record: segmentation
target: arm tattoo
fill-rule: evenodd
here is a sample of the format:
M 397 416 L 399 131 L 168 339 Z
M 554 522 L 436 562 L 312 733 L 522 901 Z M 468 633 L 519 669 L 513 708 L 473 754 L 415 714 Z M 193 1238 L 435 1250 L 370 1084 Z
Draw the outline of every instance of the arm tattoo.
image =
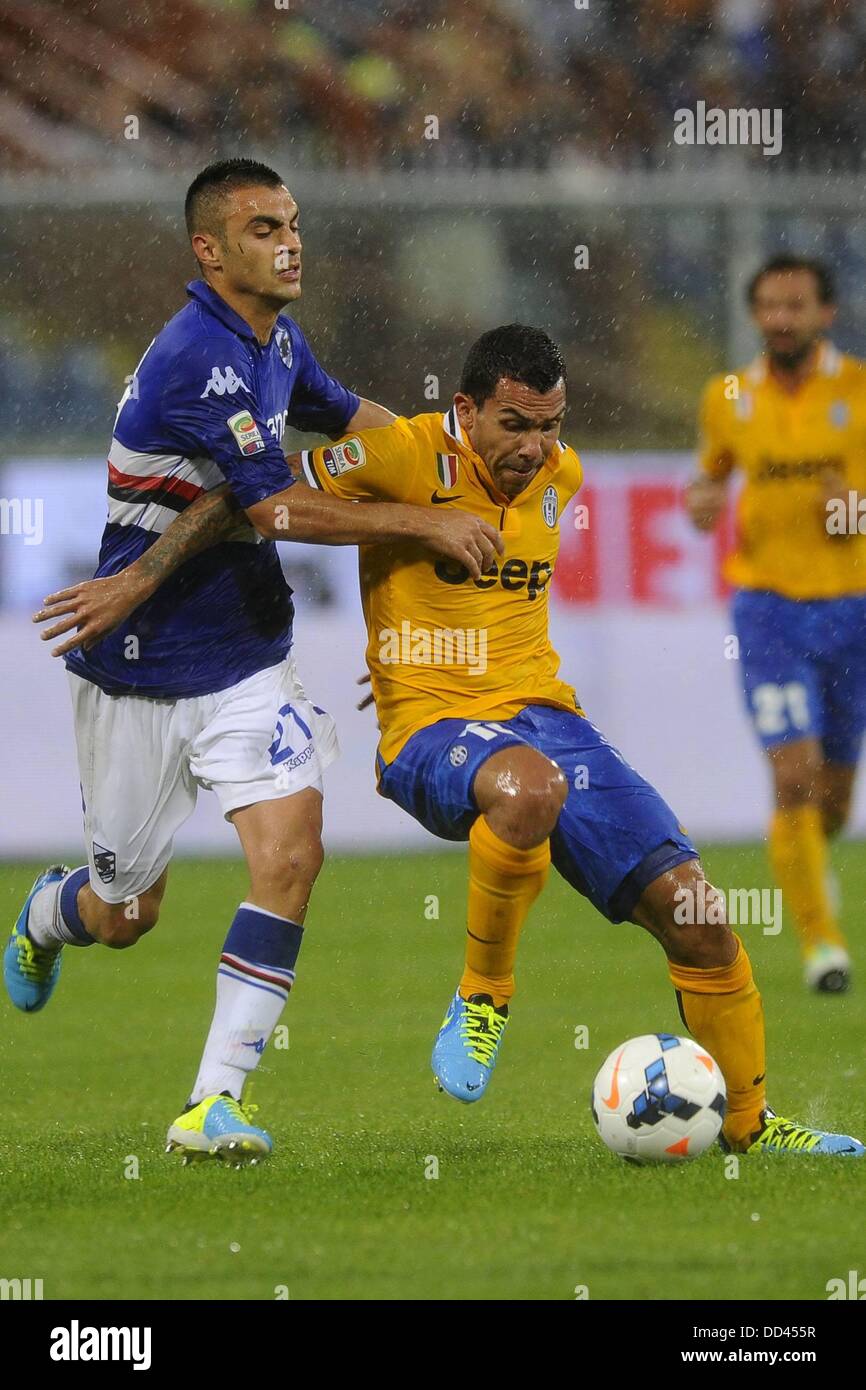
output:
M 134 564 L 138 574 L 156 588 L 187 560 L 223 540 L 237 527 L 239 508 L 232 497 L 226 484 L 205 494 L 183 511 L 167 530 Z

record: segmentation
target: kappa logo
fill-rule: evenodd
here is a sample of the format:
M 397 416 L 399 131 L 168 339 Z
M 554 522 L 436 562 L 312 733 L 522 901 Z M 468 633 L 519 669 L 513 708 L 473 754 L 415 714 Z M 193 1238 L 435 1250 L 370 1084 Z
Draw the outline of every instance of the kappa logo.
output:
M 116 874 L 116 854 L 94 841 L 92 845 L 92 851 L 95 869 L 102 883 L 110 883 L 114 881 Z
M 212 393 L 220 397 L 226 394 L 233 394 L 241 388 L 249 393 L 249 388 L 237 375 L 231 365 L 221 369 L 215 365 L 199 399 L 205 399 Z
M 449 760 L 452 766 L 456 768 L 465 764 L 468 754 L 466 746 L 458 743 L 451 748 L 449 756 Z
M 366 459 L 363 443 L 357 437 L 327 448 L 323 451 L 322 460 L 330 476 L 335 478 L 349 471 L 364 466 Z
M 260 431 L 249 411 L 244 410 L 234 415 L 227 420 L 227 425 L 235 438 L 241 453 L 247 456 L 255 454 L 264 450 L 265 445 Z

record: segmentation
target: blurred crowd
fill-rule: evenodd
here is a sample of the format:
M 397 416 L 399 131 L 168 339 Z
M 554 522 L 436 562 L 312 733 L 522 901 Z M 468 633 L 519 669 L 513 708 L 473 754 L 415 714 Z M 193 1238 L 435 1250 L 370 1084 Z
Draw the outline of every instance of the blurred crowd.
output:
M 710 107 L 781 108 L 785 143 L 775 166 L 861 167 L 866 129 L 866 3 L 862 0 L 138 0 L 0 0 L 0 163 L 13 171 L 187 166 L 237 149 L 290 153 L 295 164 L 343 168 L 539 168 L 570 164 L 656 167 L 672 157 L 673 112 L 702 100 Z
M 866 0 L 585 0 L 475 0 L 72 0 L 0 0 L 0 167 L 13 174 L 48 173 L 69 196 L 31 208 L 21 187 L 7 201 L 0 250 L 0 425 L 6 445 L 32 452 L 101 447 L 123 383 L 153 332 L 176 310 L 193 268 L 176 207 L 151 199 L 143 175 L 150 170 L 183 179 L 214 157 L 241 153 L 265 158 L 281 170 L 477 170 L 671 167 L 682 152 L 672 145 L 673 113 L 682 106 L 782 108 L 783 153 L 770 160 L 754 149 L 742 153 L 762 169 L 861 169 L 866 111 Z M 736 222 L 711 210 L 657 207 L 618 208 L 595 225 L 588 209 L 537 208 L 490 196 L 480 214 L 435 192 L 423 206 L 396 191 L 387 204 L 334 199 L 330 182 L 313 179 L 318 198 L 305 209 L 308 268 L 299 316 L 322 359 L 356 388 L 408 411 L 426 409 L 425 372 L 452 379 L 467 341 L 489 323 L 516 318 L 545 323 L 567 347 L 573 404 L 586 440 L 621 447 L 683 445 L 692 438 L 694 393 L 725 352 Z M 866 356 L 866 245 L 855 199 L 834 218 L 801 206 L 765 218 L 765 253 L 785 245 L 830 259 L 844 292 L 847 347 Z M 593 275 L 574 274 L 576 240 L 593 242 Z M 111 175 L 109 202 L 93 195 L 93 175 Z

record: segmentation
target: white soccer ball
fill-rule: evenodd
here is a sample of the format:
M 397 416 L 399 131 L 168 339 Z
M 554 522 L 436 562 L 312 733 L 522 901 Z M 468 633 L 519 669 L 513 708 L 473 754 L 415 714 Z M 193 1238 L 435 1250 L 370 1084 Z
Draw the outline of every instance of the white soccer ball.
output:
M 630 1039 L 609 1054 L 595 1078 L 592 1095 L 592 1114 L 601 1139 L 613 1153 L 640 1163 L 681 1161 L 701 1155 L 718 1137 L 726 1109 L 726 1089 L 724 1079 L 714 1059 L 692 1039 L 666 1034 L 649 1034 Z

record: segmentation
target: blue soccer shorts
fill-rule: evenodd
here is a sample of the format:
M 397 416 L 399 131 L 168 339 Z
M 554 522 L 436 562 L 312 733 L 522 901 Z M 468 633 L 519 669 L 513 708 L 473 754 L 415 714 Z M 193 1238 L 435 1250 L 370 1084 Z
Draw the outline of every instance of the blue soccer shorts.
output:
M 856 764 L 866 723 L 866 594 L 821 600 L 793 600 L 773 592 L 742 589 L 734 594 L 732 612 L 739 647 L 740 667 L 747 706 L 760 741 L 765 748 L 809 737 L 819 739 L 826 760 L 844 764 Z
M 613 923 L 628 919 L 645 888 L 663 873 L 699 854 L 666 802 L 623 758 L 586 717 L 576 712 L 535 704 L 502 721 L 445 718 L 415 733 L 389 765 L 379 759 L 379 789 L 439 838 L 464 841 L 480 811 L 473 794 L 475 775 L 488 758 L 508 747 L 527 743 L 555 762 L 568 780 L 569 792 L 550 842 L 552 862 L 559 873 Z

